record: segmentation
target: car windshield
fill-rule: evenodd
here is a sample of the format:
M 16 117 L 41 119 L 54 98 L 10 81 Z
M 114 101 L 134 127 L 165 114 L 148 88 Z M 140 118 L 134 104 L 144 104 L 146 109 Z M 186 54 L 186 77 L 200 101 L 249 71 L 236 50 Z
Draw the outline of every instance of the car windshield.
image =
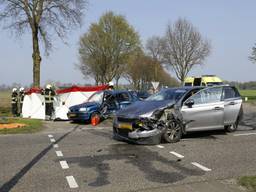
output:
M 153 95 L 152 95 L 145 100 L 149 101 L 158 101 L 169 100 L 173 100 L 177 101 L 188 91 L 185 89 L 167 89 L 163 90 Z
M 100 91 L 95 93 L 89 97 L 88 102 L 95 102 L 101 104 L 103 100 L 103 98 L 104 92 L 102 91 Z

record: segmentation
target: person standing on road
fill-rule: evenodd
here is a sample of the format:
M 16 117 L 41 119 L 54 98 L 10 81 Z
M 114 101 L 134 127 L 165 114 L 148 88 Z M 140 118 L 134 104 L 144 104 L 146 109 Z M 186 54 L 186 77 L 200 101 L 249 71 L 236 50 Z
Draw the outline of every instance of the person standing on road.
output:
M 22 115 L 22 111 L 23 103 L 25 95 L 25 90 L 22 86 L 19 90 L 18 99 L 18 115 L 21 116 Z
M 13 116 L 18 116 L 18 92 L 17 88 L 13 88 L 12 91 L 11 99 L 12 101 L 11 100 L 12 108 L 12 112 Z
M 47 120 L 51 120 L 52 118 L 53 113 L 54 109 L 53 106 L 54 96 L 56 95 L 55 91 L 54 91 L 52 86 L 49 83 L 43 91 L 42 90 L 42 95 L 44 95 L 45 99 L 45 112 L 46 118 Z

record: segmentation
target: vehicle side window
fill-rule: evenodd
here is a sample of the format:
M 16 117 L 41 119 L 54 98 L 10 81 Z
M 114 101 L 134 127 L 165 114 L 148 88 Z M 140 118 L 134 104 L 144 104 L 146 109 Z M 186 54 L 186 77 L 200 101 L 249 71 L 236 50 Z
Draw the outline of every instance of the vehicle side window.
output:
M 193 99 L 195 104 L 202 104 L 218 102 L 221 100 L 222 91 L 222 87 L 212 87 L 214 88 L 210 88 L 204 89 L 197 93 L 191 96 L 190 99 Z
M 129 101 L 130 101 L 130 98 L 128 93 L 122 93 L 118 94 L 117 98 L 118 102 Z
M 223 93 L 223 97 L 224 99 L 228 99 L 233 98 L 240 97 L 239 93 L 233 88 L 231 87 L 225 87 Z
M 182 100 L 182 105 L 184 102 L 185 101 L 190 97 L 195 94 L 199 91 L 200 91 L 200 87 L 199 89 L 194 89 L 192 90 L 186 95 L 185 96 Z
M 115 108 L 116 107 L 116 103 L 115 98 L 113 95 L 109 94 L 105 94 L 104 101 L 108 106 L 110 108 Z

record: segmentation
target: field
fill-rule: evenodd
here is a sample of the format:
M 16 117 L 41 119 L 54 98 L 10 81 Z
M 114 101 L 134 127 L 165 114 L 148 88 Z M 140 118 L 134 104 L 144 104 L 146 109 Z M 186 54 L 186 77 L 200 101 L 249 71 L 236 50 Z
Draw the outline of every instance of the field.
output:
M 37 119 L 30 119 L 12 118 L 3 118 L 1 119 L 0 120 L 0 125 L 3 124 L 10 124 L 15 123 L 22 124 L 26 125 L 23 127 L 9 129 L 7 128 L 0 129 L 0 134 L 9 134 L 26 133 L 34 133 L 40 131 L 42 128 L 42 121 Z
M 0 124 L 5 123 L 20 123 L 28 125 L 22 128 L 12 129 L 0 129 L 0 134 L 4 134 L 21 133 L 31 133 L 39 131 L 42 127 L 42 121 L 38 120 L 30 119 L 10 118 L 9 118 L 11 115 L 11 91 L 0 91 Z
M 239 91 L 242 96 L 247 96 L 248 97 L 252 96 L 256 97 L 256 90 L 241 90 Z
M 250 102 L 251 101 L 255 102 L 256 100 L 256 90 L 239 90 L 239 91 L 243 98 L 247 97 L 248 101 Z
M 0 117 L 3 116 L 9 116 L 11 111 L 10 112 L 11 108 L 11 91 L 0 91 Z

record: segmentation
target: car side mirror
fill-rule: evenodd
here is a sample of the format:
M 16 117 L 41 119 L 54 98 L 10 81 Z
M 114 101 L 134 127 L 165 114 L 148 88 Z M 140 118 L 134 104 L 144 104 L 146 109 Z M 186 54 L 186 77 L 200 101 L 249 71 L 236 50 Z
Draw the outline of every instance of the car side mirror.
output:
M 185 103 L 186 106 L 191 107 L 194 105 L 194 100 L 192 99 L 188 99 Z

